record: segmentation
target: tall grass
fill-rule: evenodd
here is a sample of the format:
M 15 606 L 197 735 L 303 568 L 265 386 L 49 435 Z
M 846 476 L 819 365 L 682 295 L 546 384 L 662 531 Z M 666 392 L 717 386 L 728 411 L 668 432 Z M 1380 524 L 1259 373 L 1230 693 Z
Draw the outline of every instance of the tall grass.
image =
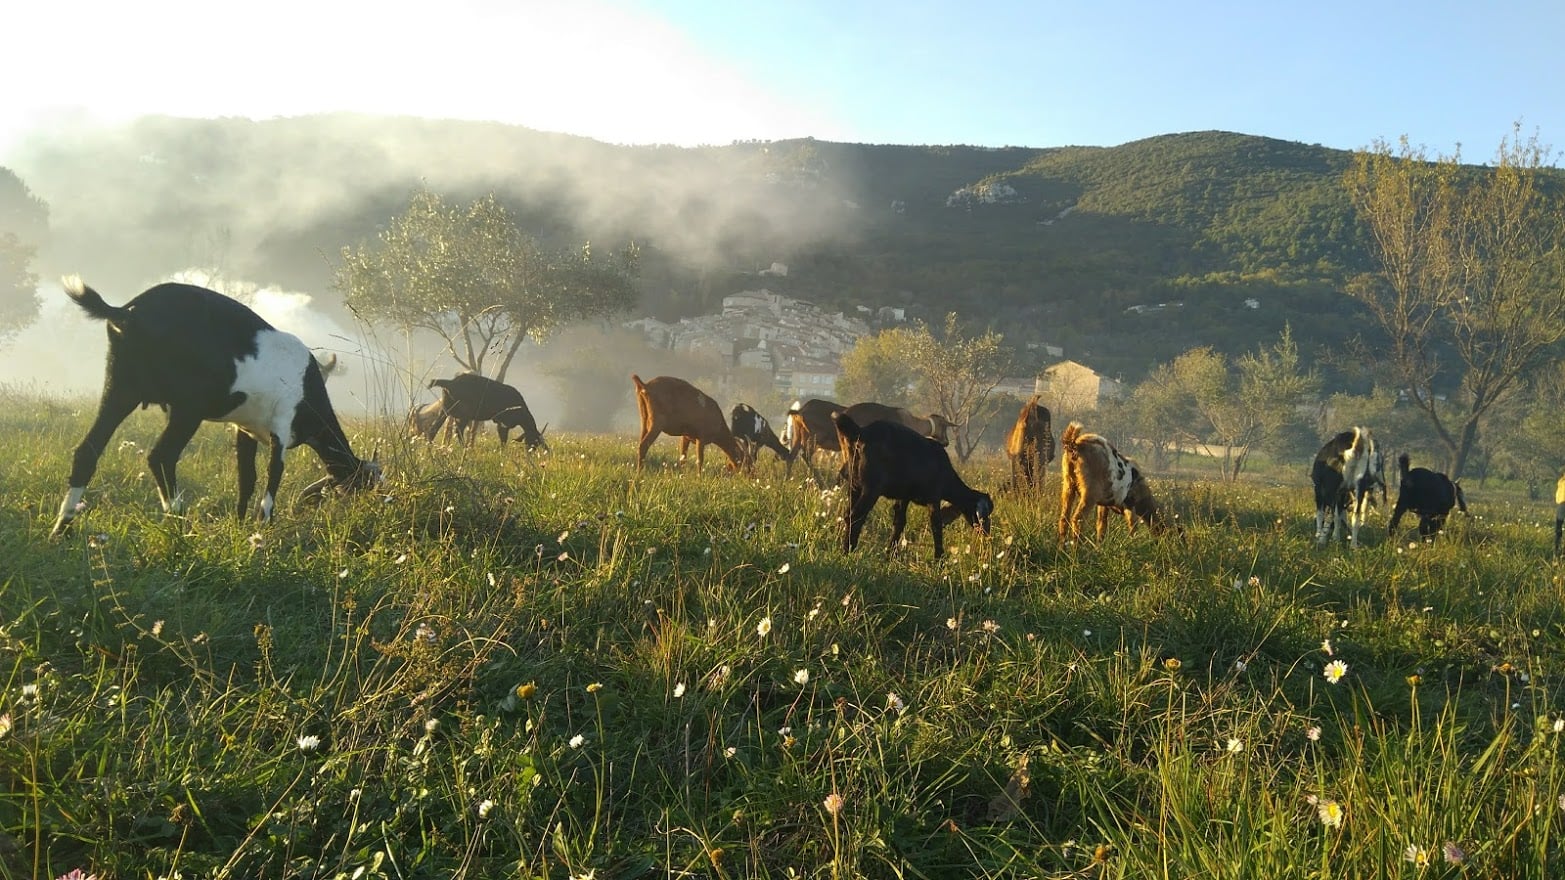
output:
M 753 480 L 675 468 L 664 445 L 638 479 L 628 438 L 559 436 L 549 456 L 529 457 L 516 446 L 452 450 L 401 441 L 388 426 L 358 424 L 355 443 L 390 447 L 384 491 L 282 516 L 268 526 L 234 520 L 232 448 L 222 430 L 206 428 L 180 464 L 194 507 L 185 518 L 162 517 L 143 460 L 162 416 L 134 416 L 104 459 L 76 533 L 58 543 L 45 537 L 90 409 L 12 395 L 0 409 L 0 877 L 56 877 L 77 868 L 104 877 L 1551 877 L 1562 873 L 1561 571 L 1548 554 L 1548 510 L 1503 493 L 1468 492 L 1479 515 L 1428 546 L 1370 529 L 1363 549 L 1315 549 L 1306 488 L 1289 471 L 1232 486 L 1187 479 L 1156 484 L 1186 528 L 1185 538 L 1128 535 L 1116 521 L 1103 545 L 1058 543 L 1054 493 L 1000 496 L 993 537 L 951 531 L 950 557 L 936 564 L 917 512 L 909 546 L 886 558 L 887 512 L 875 513 L 858 554 L 840 553 L 839 497 L 765 461 Z M 320 472 L 307 452 L 290 453 L 289 495 Z M 964 465 L 975 486 L 1000 484 L 1000 461 Z M 1334 659 L 1347 667 L 1335 684 L 1323 674 Z

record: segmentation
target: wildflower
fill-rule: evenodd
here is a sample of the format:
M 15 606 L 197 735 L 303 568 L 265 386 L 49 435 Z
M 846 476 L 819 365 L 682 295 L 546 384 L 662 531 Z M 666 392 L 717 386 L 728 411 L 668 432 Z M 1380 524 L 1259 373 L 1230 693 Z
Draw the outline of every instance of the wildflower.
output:
M 955 631 L 958 627 L 958 622 L 955 617 L 951 617 L 946 621 L 946 625 L 949 630 Z
M 1248 585 L 1253 588 L 1257 588 L 1261 586 L 1261 581 L 1259 577 L 1255 575 L 1251 575 L 1248 580 Z
M 263 544 L 263 537 L 258 531 L 249 535 L 248 542 L 253 550 L 259 550 Z
M 151 635 L 155 638 L 160 636 L 165 622 L 162 618 L 154 621 L 150 631 Z
M 726 758 L 734 758 L 737 752 L 737 748 L 733 746 L 729 746 L 724 749 L 724 754 Z
M 1430 861 L 1430 855 L 1428 851 L 1422 847 L 1415 844 L 1410 843 L 1403 852 L 1403 860 L 1420 868 L 1428 867 Z
M 844 805 L 844 799 L 839 793 L 833 792 L 826 797 L 823 803 L 824 807 L 829 814 L 836 816 L 841 810 Z
M 772 631 L 772 617 L 766 616 L 759 621 L 756 628 L 757 633 L 759 637 L 765 637 Z
M 906 705 L 900 696 L 894 692 L 888 692 L 887 697 L 887 709 L 900 715 L 905 711 Z
M 1334 660 L 1327 664 L 1323 670 L 1323 675 L 1329 683 L 1337 684 L 1346 673 L 1348 668 L 1346 663 L 1340 660 Z
M 349 568 L 344 568 L 340 570 L 337 576 L 339 580 L 346 579 L 349 574 Z
M 66 874 L 60 876 L 57 880 L 98 880 L 98 875 L 94 873 L 85 875 L 79 867 Z
M 570 530 L 563 530 L 557 537 L 557 543 L 563 544 L 570 535 Z
M 1090 628 L 1084 628 L 1082 632 L 1083 637 L 1089 637 L 1094 633 Z M 1029 640 L 1033 640 L 1033 634 L 1028 634 Z
M 570 880 L 595 880 L 595 867 L 580 874 L 574 874 L 570 875 Z
M 796 684 L 803 686 L 808 683 L 810 676 L 808 669 L 801 668 L 795 672 L 794 677 L 793 677 Z
M 415 641 L 426 644 L 433 644 L 437 641 L 438 635 L 436 631 L 426 622 L 420 622 L 416 628 L 414 637 Z
M 573 749 L 577 749 L 583 746 L 587 740 L 582 734 L 578 734 L 569 739 L 569 746 Z
M 532 682 L 528 682 L 517 686 L 515 689 L 515 694 L 518 699 L 530 699 L 536 692 L 537 688 L 536 684 Z
M 986 619 L 982 624 L 982 628 L 986 633 L 993 634 L 998 632 L 1001 626 L 995 621 L 991 619 Z
M 786 562 L 778 569 L 778 574 L 787 574 L 791 569 L 791 564 Z
M 21 694 L 23 700 L 36 700 L 39 695 L 39 686 L 35 683 L 22 685 Z
M 1344 819 L 1344 811 L 1342 807 L 1336 800 L 1322 799 L 1317 806 L 1317 811 L 1321 822 L 1328 828 L 1340 828 Z
M 1236 672 L 1242 673 L 1247 670 L 1247 663 L 1242 659 L 1236 659 L 1234 662 L 1234 668 Z
M 1552 727 L 1553 732 L 1557 734 L 1565 730 L 1565 716 L 1554 720 Z
M 1467 855 L 1464 849 L 1454 841 L 1447 841 L 1442 845 L 1442 850 L 1445 861 L 1454 865 L 1459 865 L 1465 862 Z
M 408 554 L 404 552 L 398 555 L 398 557 L 394 560 L 394 564 L 400 565 L 406 562 L 408 558 Z
M 299 750 L 307 752 L 316 750 L 319 746 L 321 741 L 319 736 L 308 734 L 299 736 L 296 741 L 297 746 Z
M 1178 658 L 1170 657 L 1163 660 L 1163 665 L 1166 670 L 1170 672 L 1176 672 L 1181 668 L 1182 664 Z
M 489 799 L 485 799 L 477 805 L 477 815 L 480 820 L 487 818 L 495 805 L 493 801 Z
M 593 682 L 586 686 L 586 692 L 590 694 L 598 692 L 602 689 L 602 684 L 598 682 Z
M 432 735 L 437 732 L 440 725 L 440 722 L 438 718 L 430 718 L 423 724 L 427 735 Z
M 9 733 L 13 726 L 11 715 L 8 712 L 0 715 L 0 739 L 3 739 Z
M 1320 726 L 1316 725 L 1312 725 L 1307 728 L 1305 732 L 1306 737 L 1311 741 L 1319 741 L 1322 731 Z
M 673 690 L 673 696 L 676 698 L 681 698 L 684 694 L 687 686 L 682 682 L 676 684 Z
M 1239 737 L 1229 737 L 1226 743 L 1226 749 L 1229 753 L 1234 754 L 1241 753 L 1244 749 L 1244 743 Z
M 1326 638 L 1321 643 L 1321 649 L 1327 656 L 1331 656 L 1335 653 L 1330 638 Z
M 556 562 L 563 562 L 569 559 L 569 552 L 561 552 L 556 558 Z
M 1407 676 L 1406 681 L 1409 686 L 1413 688 L 1417 688 L 1421 682 L 1421 678 L 1417 673 Z

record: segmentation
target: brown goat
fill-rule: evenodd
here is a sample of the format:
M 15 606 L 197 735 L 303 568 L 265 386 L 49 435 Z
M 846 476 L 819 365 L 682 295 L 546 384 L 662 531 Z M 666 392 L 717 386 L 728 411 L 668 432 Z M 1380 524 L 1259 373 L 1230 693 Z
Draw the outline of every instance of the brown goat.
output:
M 704 465 L 704 447 L 710 443 L 721 449 L 729 457 L 731 471 L 744 467 L 745 457 L 731 430 L 722 410 L 715 400 L 685 380 L 667 376 L 660 376 L 645 382 L 633 374 L 641 427 L 637 464 L 638 471 L 643 468 L 647 450 L 660 434 L 666 433 L 681 438 L 681 459 L 685 456 L 690 441 L 695 443 L 698 473 Z
M 1129 529 L 1134 532 L 1137 519 L 1145 520 L 1155 531 L 1163 529 L 1157 503 L 1144 476 L 1134 462 L 1121 454 L 1103 436 L 1083 432 L 1079 423 L 1072 422 L 1061 435 L 1062 489 L 1058 529 L 1060 540 L 1064 542 L 1068 530 L 1073 538 L 1080 539 L 1080 519 L 1090 505 L 1097 508 L 1096 537 L 1102 541 L 1110 510 L 1123 512 Z
M 944 446 L 949 444 L 949 429 L 955 425 L 941 414 L 932 413 L 927 417 L 916 416 L 909 409 L 872 402 L 860 402 L 847 407 L 846 412 L 850 419 L 861 426 L 880 421 L 903 424 L 921 435 L 931 437 Z
M 1017 420 L 1007 438 L 1005 447 L 1012 465 L 1014 485 L 1018 488 L 1038 488 L 1044 483 L 1046 465 L 1055 459 L 1055 451 L 1050 411 L 1040 403 L 1040 396 L 1035 394 L 1022 406 Z
M 813 398 L 806 401 L 794 403 L 788 412 L 783 441 L 793 455 L 787 462 L 786 472 L 791 475 L 792 461 L 801 457 L 819 481 L 819 475 L 813 464 L 813 457 L 817 450 L 839 451 L 837 431 L 831 417 L 833 413 L 845 411 L 845 407 L 834 402 Z

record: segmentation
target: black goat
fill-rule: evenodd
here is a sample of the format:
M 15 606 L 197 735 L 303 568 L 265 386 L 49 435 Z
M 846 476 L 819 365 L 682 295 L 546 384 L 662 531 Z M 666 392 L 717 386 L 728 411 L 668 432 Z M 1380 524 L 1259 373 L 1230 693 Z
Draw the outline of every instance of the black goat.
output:
M 1384 501 L 1387 491 L 1384 476 L 1383 455 L 1377 447 L 1369 428 L 1356 427 L 1332 437 L 1319 451 L 1312 465 L 1311 473 L 1316 511 L 1316 545 L 1325 546 L 1334 531 L 1342 541 L 1348 541 L 1349 531 L 1345 517 L 1351 508 L 1351 537 L 1353 545 L 1358 546 L 1358 530 L 1366 516 L 1373 491 L 1378 486 Z
M 447 416 L 457 422 L 459 439 L 465 426 L 468 431 L 466 440 L 470 445 L 476 437 L 478 423 L 495 421 L 500 444 L 506 443 L 511 428 L 520 428 L 527 449 L 531 451 L 539 447 L 549 450 L 542 436 L 547 427 L 540 431 L 521 393 L 512 386 L 472 372 L 463 372 L 452 378 L 431 380 L 428 387 L 440 390 L 443 412 L 428 435 L 431 439 Z
M 768 420 L 756 410 L 747 404 L 739 403 L 732 408 L 730 415 L 730 428 L 749 462 L 753 464 L 761 448 L 771 448 L 784 463 L 791 463 L 794 453 L 785 446 L 770 426 Z
M 1410 468 L 1410 458 L 1406 452 L 1398 457 L 1400 473 L 1399 495 L 1388 526 L 1388 535 L 1393 535 L 1404 512 L 1411 511 L 1419 516 L 1419 535 L 1429 539 L 1442 528 L 1444 520 L 1454 505 L 1464 514 L 1468 513 L 1464 496 L 1459 483 L 1451 480 L 1444 474 L 1423 468 Z
M 165 513 L 181 513 L 184 505 L 175 480 L 177 460 L 204 420 L 234 423 L 238 466 L 238 516 L 245 516 L 256 482 L 255 456 L 261 439 L 271 447 L 267 484 L 260 506 L 260 518 L 271 518 L 283 471 L 283 450 L 303 444 L 315 449 L 330 475 L 307 488 L 301 497 L 318 495 L 326 489 L 361 490 L 381 481 L 379 464 L 356 457 L 330 403 L 320 363 L 297 337 L 272 327 L 248 307 L 217 292 L 188 284 L 166 283 L 151 287 L 123 306 L 111 306 L 75 275 L 62 280 L 66 293 L 92 318 L 107 322 L 109 342 L 105 382 L 98 411 L 88 434 L 75 450 L 68 490 L 52 532 L 57 537 L 69 528 L 102 454 L 117 427 L 139 406 L 160 405 L 168 412 L 168 424 L 147 457 Z
M 891 422 L 876 422 L 861 426 L 841 412 L 832 414 L 844 458 L 849 505 L 845 520 L 844 552 L 851 552 L 856 546 L 867 517 L 881 496 L 894 501 L 893 530 L 887 552 L 895 548 L 904 531 L 909 503 L 918 503 L 929 507 L 935 559 L 943 555 L 943 527 L 959 516 L 987 536 L 994 503 L 988 494 L 969 488 L 955 471 L 944 445 L 903 425 Z M 950 505 L 941 510 L 942 501 Z

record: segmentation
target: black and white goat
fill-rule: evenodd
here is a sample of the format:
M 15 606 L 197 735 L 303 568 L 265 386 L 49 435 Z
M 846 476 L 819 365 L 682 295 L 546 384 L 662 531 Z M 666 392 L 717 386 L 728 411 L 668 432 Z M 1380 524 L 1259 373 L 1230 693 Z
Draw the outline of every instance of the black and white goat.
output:
M 1350 538 L 1346 517 L 1351 509 L 1351 541 L 1357 547 L 1359 529 L 1366 516 L 1373 492 L 1379 486 L 1383 501 L 1387 492 L 1384 474 L 1384 458 L 1368 428 L 1354 427 L 1333 437 L 1322 446 L 1313 463 L 1311 472 L 1316 510 L 1316 540 L 1318 546 L 1325 546 L 1334 531 L 1344 542 Z
M 959 516 L 987 536 L 994 504 L 989 494 L 968 487 L 955 470 L 944 445 L 901 424 L 892 422 L 875 422 L 861 426 L 843 412 L 831 414 L 844 456 L 849 505 L 845 519 L 844 552 L 851 552 L 856 546 L 867 517 L 881 496 L 893 500 L 893 530 L 887 552 L 895 548 L 905 528 L 909 503 L 929 506 L 935 559 L 943 555 L 943 527 Z
M 771 448 L 784 463 L 791 463 L 794 453 L 784 445 L 765 417 L 752 407 L 744 403 L 734 405 L 730 413 L 730 429 L 750 463 L 753 464 L 762 448 Z
M 1451 480 L 1445 474 L 1422 468 L 1410 468 L 1410 456 L 1403 452 L 1398 458 L 1400 473 L 1399 495 L 1388 526 L 1388 535 L 1393 535 L 1404 512 L 1411 511 L 1419 516 L 1419 533 L 1421 537 L 1430 538 L 1440 531 L 1446 517 L 1454 505 L 1464 514 L 1469 513 L 1460 484 Z
M 256 483 L 255 456 L 261 439 L 271 447 L 267 486 L 258 511 L 263 521 L 271 518 L 283 471 L 283 450 L 303 444 L 315 449 L 330 475 L 307 488 L 300 498 L 318 495 L 330 488 L 346 491 L 364 489 L 381 481 L 379 464 L 356 457 L 331 405 L 319 362 L 296 336 L 277 330 L 241 303 L 209 289 L 168 282 L 150 288 L 122 306 L 111 306 L 75 275 L 63 280 L 64 291 L 92 318 L 107 322 L 109 342 L 105 381 L 98 411 L 88 434 L 75 450 L 68 490 L 52 532 L 57 537 L 70 527 L 99 459 L 116 429 L 135 408 L 156 404 L 168 410 L 168 423 L 149 453 L 148 461 L 165 513 L 180 513 L 184 505 L 176 480 L 176 461 L 203 421 L 225 421 L 237 426 L 238 516 L 246 514 Z

